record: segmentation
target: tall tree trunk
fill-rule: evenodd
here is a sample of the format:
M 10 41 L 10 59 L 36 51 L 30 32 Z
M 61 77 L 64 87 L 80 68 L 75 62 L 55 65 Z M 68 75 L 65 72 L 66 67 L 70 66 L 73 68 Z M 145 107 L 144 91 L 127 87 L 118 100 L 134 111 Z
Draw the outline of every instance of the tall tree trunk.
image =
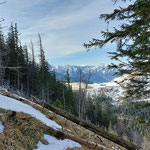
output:
M 30 92 L 29 83 L 29 75 L 27 73 L 27 94 L 28 98 L 30 95 L 29 92 L 30 94 L 29 90 Z
M 64 111 L 66 108 L 66 103 L 65 96 L 64 85 L 64 81 L 63 83 L 63 99 Z
M 19 91 L 20 82 L 19 75 L 19 71 L 17 69 L 17 87 Z

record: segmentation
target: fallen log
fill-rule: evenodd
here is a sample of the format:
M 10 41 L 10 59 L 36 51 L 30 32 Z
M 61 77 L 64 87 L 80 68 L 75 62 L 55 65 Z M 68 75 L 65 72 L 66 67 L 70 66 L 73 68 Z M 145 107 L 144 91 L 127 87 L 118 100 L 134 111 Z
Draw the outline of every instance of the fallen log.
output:
M 97 150 L 111 150 L 110 148 L 106 148 L 105 146 L 89 141 L 88 141 L 84 139 L 82 139 L 78 137 L 73 135 L 74 134 L 66 133 L 65 131 L 65 133 L 61 131 L 55 130 L 54 129 L 49 127 L 47 131 L 48 133 L 54 136 L 58 139 L 64 140 L 65 139 L 69 139 L 81 144 L 81 145 L 85 145 L 83 146 L 90 148 L 88 149 Z
M 138 150 L 142 149 L 140 147 L 125 140 L 104 130 L 103 130 L 100 128 L 79 118 L 60 109 L 53 106 L 52 105 L 38 100 L 34 97 L 34 102 L 57 114 L 62 116 L 67 119 L 74 122 L 75 123 L 99 135 L 106 139 L 111 141 L 129 150 Z
M 51 127 L 46 127 L 46 134 L 48 134 L 53 136 L 60 140 L 61 138 L 61 140 L 68 139 L 72 140 L 81 144 L 81 145 L 93 150 L 112 150 L 110 149 L 109 149 L 104 146 L 102 146 L 98 144 L 91 142 L 88 141 L 80 138 L 77 135 L 75 136 L 69 133 L 65 130 L 56 130 Z M 11 94 L 6 92 L 2 92 L 4 93 L 0 92 L 4 95 L 14 99 L 18 100 L 22 102 L 26 102 L 26 100 L 16 95 Z M 17 112 L 13 111 L 11 111 L 9 115 L 10 120 L 11 119 L 15 119 L 14 118 L 17 114 Z M 5 112 L 5 109 L 1 109 L 2 112 Z
M 129 150 L 138 150 L 142 149 L 140 147 L 125 140 L 104 130 L 103 130 L 100 128 L 79 118 L 73 115 L 68 113 L 69 112 L 65 112 L 65 111 L 55 107 L 50 104 L 46 103 L 47 102 L 43 102 L 39 100 L 38 101 L 36 97 L 32 96 L 32 98 L 34 102 L 34 103 L 38 104 L 47 109 L 67 119 L 87 129 L 95 133 L 96 134 L 97 134 L 110 141 L 114 142 L 114 143 L 119 145 Z M 3 92 L 0 92 L 4 95 L 18 100 L 21 101 L 25 101 L 25 100 L 21 98 L 7 92 L 2 93 Z

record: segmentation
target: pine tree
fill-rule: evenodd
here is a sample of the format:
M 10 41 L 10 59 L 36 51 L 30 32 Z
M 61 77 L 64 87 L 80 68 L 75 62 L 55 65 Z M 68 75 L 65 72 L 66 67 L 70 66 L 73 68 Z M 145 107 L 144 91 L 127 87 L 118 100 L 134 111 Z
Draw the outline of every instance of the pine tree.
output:
M 7 46 L 6 46 L 4 37 L 1 26 L 0 27 L 0 85 L 2 86 L 4 84 L 5 70 L 7 66 L 8 57 L 7 59 L 7 57 L 9 53 L 9 50 L 7 48 Z
M 32 53 L 31 56 L 31 61 L 29 69 L 30 75 L 30 90 L 33 95 L 36 95 L 37 94 L 36 87 L 36 86 L 38 82 L 37 80 L 38 78 L 37 73 L 38 73 L 37 69 L 38 71 L 37 67 L 38 68 L 36 63 L 35 60 L 35 50 L 33 42 L 31 40 L 30 47 Z
M 22 50 L 24 55 L 23 61 L 24 60 L 23 64 L 21 65 L 23 68 L 23 83 L 25 88 L 26 94 L 29 98 L 30 92 L 31 94 L 30 89 L 30 82 L 31 84 L 30 77 L 30 69 L 29 54 L 27 45 L 24 45 Z M 31 76 L 32 78 L 32 75 Z
M 7 37 L 5 41 L 5 37 L 0 29 L 0 85 L 1 87 L 1 82 L 5 82 L 9 83 L 9 87 L 10 89 L 15 91 L 16 92 L 20 92 L 17 94 L 23 94 L 23 96 L 29 97 L 33 95 L 49 103 L 60 106 L 64 101 L 64 97 L 66 100 L 66 109 L 67 111 L 76 115 L 77 114 L 76 110 L 76 106 L 74 96 L 74 94 L 70 85 L 70 81 L 69 72 L 68 72 L 66 80 L 67 78 L 68 87 L 64 82 L 57 80 L 56 75 L 56 74 L 51 68 L 45 57 L 44 50 L 42 43 L 41 37 L 39 34 L 39 62 L 38 64 L 35 60 L 35 56 L 34 51 L 35 51 L 33 43 L 31 41 L 31 52 L 32 54 L 30 56 L 29 50 L 27 45 L 22 46 L 21 42 L 19 38 L 19 33 L 17 28 L 17 24 L 12 23 L 9 29 L 9 32 Z M 6 75 L 2 77 L 3 68 L 6 68 Z
M 97 101 L 96 104 L 95 108 L 96 106 L 95 110 L 96 112 L 96 119 L 97 123 L 99 126 L 103 126 L 103 120 L 102 111 L 102 107 L 101 103 Z
M 39 44 L 40 52 L 39 56 L 40 60 L 40 74 L 41 88 L 41 98 L 44 99 L 45 99 L 45 84 L 46 78 L 45 78 L 47 69 L 45 56 L 43 47 L 41 38 L 40 34 L 38 34 L 39 40 Z
M 14 28 L 14 26 L 12 23 L 10 27 L 9 31 L 10 30 L 8 34 L 7 43 L 8 46 L 7 46 L 10 52 L 9 55 L 8 67 L 10 67 L 6 70 L 7 74 L 7 77 L 10 82 L 10 87 L 17 88 L 18 86 L 18 78 L 19 78 L 17 70 L 18 64 L 18 57 L 19 53 L 18 52 L 19 47 L 18 43 L 19 45 L 18 40 L 18 32 L 16 26 Z
M 69 69 L 67 69 L 65 77 L 66 82 L 68 86 L 69 88 L 70 86 L 70 78 Z
M 113 20 L 118 20 L 122 22 L 124 22 L 119 25 L 119 27 L 114 27 L 114 30 L 112 31 L 107 30 L 106 32 L 102 31 L 102 35 L 104 39 L 100 40 L 98 39 L 94 39 L 87 44 L 83 44 L 87 48 L 89 48 L 94 46 L 102 48 L 104 46 L 109 43 L 117 43 L 117 48 L 116 52 L 111 52 L 111 58 L 118 61 L 119 65 L 111 63 L 110 67 L 119 69 L 118 70 L 118 74 L 120 75 L 127 74 L 129 75 L 128 79 L 131 81 L 128 84 L 126 89 L 127 93 L 126 98 L 134 97 L 134 98 L 149 94 L 150 90 L 148 82 L 149 82 L 150 74 L 150 10 L 149 3 L 150 5 L 150 0 L 135 0 L 137 1 L 133 1 L 130 5 L 125 8 L 123 8 L 115 9 L 113 13 L 109 14 L 103 14 L 99 17 L 104 20 L 108 23 L 112 21 Z M 128 58 L 126 59 L 128 60 L 123 62 L 122 58 Z M 122 0 L 125 1 L 126 3 L 126 0 Z

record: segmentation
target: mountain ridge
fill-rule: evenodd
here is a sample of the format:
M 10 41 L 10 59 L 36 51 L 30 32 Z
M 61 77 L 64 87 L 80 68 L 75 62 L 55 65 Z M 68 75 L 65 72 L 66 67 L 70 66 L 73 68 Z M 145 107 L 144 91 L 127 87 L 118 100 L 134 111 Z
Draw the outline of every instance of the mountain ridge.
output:
M 103 65 L 95 66 L 89 66 L 83 65 L 85 66 L 68 65 L 60 66 L 62 65 L 58 66 L 52 66 L 52 70 L 54 70 L 56 74 L 57 78 L 57 79 L 61 80 L 65 80 L 65 75 L 67 70 L 69 70 L 70 78 L 71 82 L 75 82 L 79 81 L 79 74 L 77 72 L 78 70 L 82 70 L 83 74 L 84 77 L 85 75 L 85 78 L 90 70 L 91 74 L 90 83 L 99 83 L 106 82 L 110 81 L 115 78 L 114 74 L 115 74 L 117 70 L 113 69 L 109 69 L 108 66 L 109 65 L 101 64 Z

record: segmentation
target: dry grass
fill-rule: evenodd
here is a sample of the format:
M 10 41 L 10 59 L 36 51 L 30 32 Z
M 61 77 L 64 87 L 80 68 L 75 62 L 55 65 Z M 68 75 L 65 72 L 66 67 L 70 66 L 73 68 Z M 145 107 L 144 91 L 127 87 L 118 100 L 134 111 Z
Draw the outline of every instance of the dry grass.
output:
M 40 141 L 44 144 L 48 144 L 48 142 L 43 138 L 44 134 L 47 134 L 47 129 L 48 127 L 38 120 L 34 118 L 29 115 L 22 113 L 17 113 L 15 117 L 13 118 L 10 117 L 12 113 L 12 111 L 0 110 L 0 114 L 1 114 L 2 112 L 3 116 L 0 115 L 0 118 L 5 126 L 5 130 L 4 135 L 0 135 L 0 147 L 3 147 L 2 148 L 7 145 L 4 141 L 10 141 L 11 144 L 7 144 L 9 145 L 7 146 L 11 145 L 11 148 L 7 148 L 1 149 L 4 150 L 31 150 L 37 148 L 37 144 L 39 140 Z M 38 110 L 44 114 L 49 118 L 55 121 L 63 127 L 62 132 L 69 134 L 71 134 L 77 138 L 83 139 L 84 140 L 88 142 L 91 142 L 99 144 L 106 147 L 111 148 L 116 146 L 120 148 L 120 150 L 125 150 L 125 149 L 110 141 L 96 134 L 91 131 L 84 128 L 71 121 L 44 108 L 36 104 L 30 103 L 29 101 L 21 100 L 23 102 L 29 105 Z M 88 148 L 88 145 L 82 145 L 82 148 L 78 148 L 68 149 L 69 150 L 94 150 L 94 148 Z
M 143 144 L 142 145 L 143 149 L 150 150 L 150 144 L 149 140 L 145 137 L 143 139 Z
M 27 114 L 21 112 L 17 112 L 15 116 L 13 111 L 6 111 L 5 109 L 5 112 L 1 118 L 3 124 L 5 128 L 4 130 L 4 134 L 0 134 L 0 144 L 1 150 L 31 150 L 37 148 L 37 144 L 39 140 L 40 141 L 44 144 L 48 144 L 48 142 L 44 139 L 44 135 L 46 132 L 47 127 L 43 124 L 43 123 Z
M 125 150 L 127 149 L 123 148 L 120 146 L 100 136 L 85 128 L 69 120 L 68 120 L 65 118 L 52 112 L 45 108 L 42 108 L 41 106 L 33 104 L 30 103 L 31 106 L 40 111 L 44 114 L 49 118 L 55 121 L 63 127 L 62 131 L 65 133 L 67 133 L 75 135 L 75 136 L 85 140 L 99 144 L 105 146 L 109 148 L 116 147 L 120 148 L 121 150 Z M 76 148 L 72 150 L 78 150 L 82 149 L 83 150 L 91 150 L 87 147 L 82 146 L 82 148 Z

